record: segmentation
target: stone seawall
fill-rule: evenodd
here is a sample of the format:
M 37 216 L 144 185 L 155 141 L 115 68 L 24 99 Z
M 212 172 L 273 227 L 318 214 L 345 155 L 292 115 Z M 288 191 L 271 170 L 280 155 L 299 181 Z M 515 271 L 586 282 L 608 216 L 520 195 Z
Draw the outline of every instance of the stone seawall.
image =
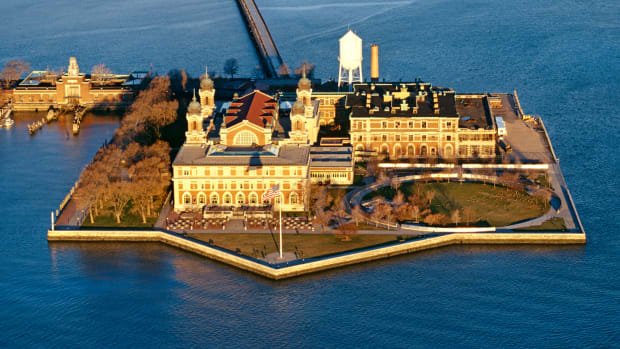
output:
M 316 260 L 290 266 L 270 266 L 233 253 L 226 252 L 195 240 L 163 231 L 116 231 L 94 230 L 49 230 L 48 235 L 48 241 L 82 241 L 117 242 L 128 241 L 159 242 L 255 273 L 271 279 L 278 280 L 369 261 L 391 257 L 414 252 L 456 244 L 582 244 L 586 242 L 586 234 L 556 233 L 455 233 L 392 245 L 369 250 Z

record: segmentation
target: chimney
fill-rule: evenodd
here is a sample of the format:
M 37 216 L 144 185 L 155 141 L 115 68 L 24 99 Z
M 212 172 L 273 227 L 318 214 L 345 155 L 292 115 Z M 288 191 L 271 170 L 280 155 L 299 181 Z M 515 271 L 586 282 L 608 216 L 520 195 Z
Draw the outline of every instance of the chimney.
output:
M 379 57 L 378 46 L 377 44 L 373 44 L 372 46 L 371 44 L 371 81 L 376 82 L 379 80 Z

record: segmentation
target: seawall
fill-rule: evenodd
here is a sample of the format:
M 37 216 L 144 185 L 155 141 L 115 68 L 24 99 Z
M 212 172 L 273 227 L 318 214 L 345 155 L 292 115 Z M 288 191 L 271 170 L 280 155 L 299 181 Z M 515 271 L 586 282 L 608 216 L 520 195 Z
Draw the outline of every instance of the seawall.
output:
M 78 241 L 121 242 L 126 241 L 141 242 L 159 242 L 215 260 L 275 280 L 283 279 L 354 264 L 361 263 L 444 246 L 459 244 L 584 244 L 586 240 L 586 234 L 560 233 L 460 233 L 450 234 L 413 241 L 322 259 L 307 262 L 290 266 L 271 266 L 244 256 L 237 255 L 231 252 L 226 252 L 202 242 L 164 231 L 117 231 L 95 230 L 49 230 L 48 235 L 48 241 Z

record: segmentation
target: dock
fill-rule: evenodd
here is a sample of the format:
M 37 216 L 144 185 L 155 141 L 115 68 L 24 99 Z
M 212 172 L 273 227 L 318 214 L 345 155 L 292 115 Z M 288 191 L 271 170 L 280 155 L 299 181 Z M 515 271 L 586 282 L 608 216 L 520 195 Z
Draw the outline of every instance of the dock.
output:
M 279 70 L 283 65 L 283 61 L 261 13 L 254 0 L 236 0 L 248 28 L 250 36 L 253 41 L 262 66 L 265 78 L 276 78 L 280 77 Z

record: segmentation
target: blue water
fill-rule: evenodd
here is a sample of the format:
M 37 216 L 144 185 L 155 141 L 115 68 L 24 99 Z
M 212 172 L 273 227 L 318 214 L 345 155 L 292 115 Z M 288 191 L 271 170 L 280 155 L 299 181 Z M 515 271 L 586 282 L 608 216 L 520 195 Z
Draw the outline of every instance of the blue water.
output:
M 66 124 L 58 123 L 32 138 L 24 129 L 29 117 L 24 115 L 11 131 L 0 130 L 0 166 L 2 214 L 0 253 L 0 347 L 457 347 L 620 347 L 620 233 L 618 199 L 620 195 L 617 96 L 620 86 L 620 3 L 609 1 L 341 1 L 261 0 L 257 1 L 285 60 L 293 67 L 304 58 L 318 64 L 317 75 L 324 79 L 337 74 L 337 40 L 349 25 L 363 37 L 367 56 L 370 42 L 380 44 L 382 78 L 407 80 L 418 77 L 462 92 L 517 91 L 525 111 L 543 116 L 588 235 L 588 245 L 564 247 L 536 246 L 481 246 L 451 247 L 336 270 L 276 283 L 163 245 L 47 243 L 45 236 L 51 210 L 57 207 L 87 161 L 118 124 L 116 119 L 92 117 L 77 139 L 70 135 Z M 13 0 L 0 3 L 3 25 L 0 61 L 20 57 L 38 67 L 67 65 L 68 55 L 76 55 L 83 70 L 103 61 L 118 72 L 152 66 L 161 72 L 181 67 L 196 75 L 205 63 L 220 71 L 225 58 L 238 57 L 242 72 L 248 74 L 257 61 L 233 1 L 94 1 L 45 3 Z

